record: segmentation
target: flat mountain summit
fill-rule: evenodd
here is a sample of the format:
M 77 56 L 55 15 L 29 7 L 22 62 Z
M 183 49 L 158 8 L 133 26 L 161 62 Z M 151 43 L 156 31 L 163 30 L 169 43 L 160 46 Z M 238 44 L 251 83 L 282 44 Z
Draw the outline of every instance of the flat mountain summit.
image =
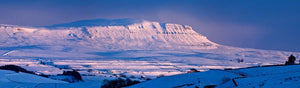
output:
M 133 24 L 138 24 L 143 22 L 147 20 L 139 19 L 126 18 L 122 19 L 97 19 L 83 20 L 67 23 L 58 24 L 47 26 L 44 27 L 51 27 L 49 28 L 53 27 L 51 28 L 56 27 L 77 27 L 92 26 L 125 26 Z

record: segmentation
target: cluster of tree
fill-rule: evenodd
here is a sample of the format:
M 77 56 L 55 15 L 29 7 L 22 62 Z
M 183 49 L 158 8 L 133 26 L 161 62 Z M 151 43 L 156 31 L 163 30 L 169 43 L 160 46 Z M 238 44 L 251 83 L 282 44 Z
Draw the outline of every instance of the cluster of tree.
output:
M 285 65 L 294 65 L 296 60 L 296 59 L 295 55 L 294 57 L 292 53 L 288 58 L 288 61 L 285 62 Z
M 192 68 L 188 71 L 186 72 L 188 73 L 199 72 L 201 71 L 196 70 L 198 69 Z
M 64 71 L 62 75 L 70 76 L 74 77 L 74 81 L 83 81 L 81 76 L 80 73 L 75 70 L 71 70 L 73 71 Z
M 243 59 L 237 58 L 239 59 L 236 59 L 238 63 L 244 62 L 244 59 Z

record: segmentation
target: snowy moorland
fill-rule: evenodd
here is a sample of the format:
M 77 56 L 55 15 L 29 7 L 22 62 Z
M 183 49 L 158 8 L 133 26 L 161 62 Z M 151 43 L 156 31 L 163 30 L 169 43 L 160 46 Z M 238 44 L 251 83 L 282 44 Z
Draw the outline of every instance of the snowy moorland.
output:
M 118 19 L 114 20 L 97 19 L 93 20 L 86 20 L 48 26 L 28 27 L 4 24 L 0 24 L 0 65 L 6 65 L 11 64 L 20 66 L 37 74 L 41 74 L 51 76 L 48 78 L 59 79 L 54 75 L 61 74 L 67 70 L 75 69 L 82 75 L 84 82 L 79 82 L 71 83 L 67 85 L 54 83 L 56 84 L 53 86 L 72 87 L 71 84 L 76 87 L 88 84 L 90 85 L 83 88 L 92 87 L 100 87 L 103 80 L 108 79 L 114 79 L 122 77 L 140 81 L 146 81 L 135 87 L 139 87 L 144 85 L 154 84 L 155 80 L 169 80 L 169 77 L 163 77 L 156 79 L 159 76 L 179 77 L 181 79 L 190 75 L 197 76 L 205 74 L 212 74 L 204 77 L 212 77 L 214 73 L 221 77 L 216 79 L 213 83 L 209 80 L 204 81 L 203 84 L 219 85 L 229 87 L 233 85 L 229 84 L 222 84 L 222 77 L 225 76 L 229 79 L 236 77 L 240 77 L 240 75 L 227 71 L 212 70 L 208 71 L 210 69 L 238 68 L 267 65 L 280 64 L 284 63 L 289 55 L 292 54 L 299 56 L 299 52 L 291 52 L 242 48 L 233 47 L 217 44 L 209 40 L 204 36 L 194 31 L 191 26 L 177 24 L 153 22 L 137 19 Z M 240 85 L 248 86 L 244 81 L 247 80 L 258 80 L 251 78 L 239 79 L 235 81 L 245 83 Z M 190 69 L 195 69 L 199 71 L 207 71 L 206 72 L 183 74 L 190 71 Z M 175 85 L 166 83 L 161 87 L 174 87 Z M 44 84 L 37 87 L 43 88 L 47 83 L 43 83 Z M 190 79 L 192 83 L 199 79 Z M 189 81 L 189 79 L 176 81 L 178 82 L 185 81 Z M 196 84 L 202 87 L 202 82 Z M 4 72 L 6 75 L 11 73 Z M 193 83 L 195 88 L 196 83 Z M 268 79 L 268 77 L 262 79 Z M 147 82 L 150 79 L 154 79 Z

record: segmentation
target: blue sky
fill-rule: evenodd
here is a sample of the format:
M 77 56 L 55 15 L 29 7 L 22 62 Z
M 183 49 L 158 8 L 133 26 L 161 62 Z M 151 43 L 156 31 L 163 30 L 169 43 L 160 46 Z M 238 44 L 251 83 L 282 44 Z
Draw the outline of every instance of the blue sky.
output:
M 130 18 L 136 18 L 167 23 L 174 23 L 190 25 L 199 33 L 208 37 L 208 39 L 220 44 L 231 46 L 275 50 L 300 51 L 300 40 L 299 42 L 300 34 L 300 10 L 300 0 L 0 0 L 0 24 L 11 24 L 29 26 L 42 26 L 63 23 L 80 20 L 102 18 L 107 19 Z

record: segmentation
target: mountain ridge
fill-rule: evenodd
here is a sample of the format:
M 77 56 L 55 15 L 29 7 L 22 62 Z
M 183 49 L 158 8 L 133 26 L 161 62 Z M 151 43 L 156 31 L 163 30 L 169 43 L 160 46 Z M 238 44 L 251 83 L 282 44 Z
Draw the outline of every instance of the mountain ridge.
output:
M 58 24 L 53 26 L 45 26 L 45 27 L 21 27 L 21 26 L 14 26 L 15 25 L 1 26 L 1 29 L 4 29 L 5 31 L 2 30 L 3 34 L 7 34 L 8 37 L 6 37 L 6 39 L 3 39 L 8 41 L 18 41 L 22 43 L 27 42 L 28 40 L 29 42 L 26 44 L 33 45 L 33 44 L 29 44 L 29 43 L 41 44 L 41 41 L 48 42 L 48 43 L 43 43 L 47 45 L 47 44 L 52 44 L 49 41 L 42 40 L 42 37 L 47 37 L 43 39 L 52 40 L 52 42 L 60 42 L 56 40 L 59 40 L 64 42 L 80 42 L 82 44 L 87 44 L 89 47 L 91 45 L 97 47 L 97 44 L 99 44 L 101 46 L 97 48 L 101 48 L 111 49 L 159 49 L 159 48 L 176 48 L 177 47 L 182 49 L 183 48 L 189 49 L 199 48 L 216 48 L 216 44 L 210 41 L 204 36 L 194 31 L 190 26 L 180 24 L 169 24 L 169 23 L 150 22 L 145 20 L 136 20 L 137 19 L 103 20 L 104 19 L 84 20 L 84 21 L 71 22 L 71 23 Z M 41 40 L 41 41 L 29 41 L 30 40 Z M 113 26 L 111 26 L 109 24 L 112 24 Z M 119 42 L 122 42 L 122 44 L 120 44 Z M 39 38 L 37 38 L 37 35 Z M 3 36 L 5 38 L 5 36 Z

